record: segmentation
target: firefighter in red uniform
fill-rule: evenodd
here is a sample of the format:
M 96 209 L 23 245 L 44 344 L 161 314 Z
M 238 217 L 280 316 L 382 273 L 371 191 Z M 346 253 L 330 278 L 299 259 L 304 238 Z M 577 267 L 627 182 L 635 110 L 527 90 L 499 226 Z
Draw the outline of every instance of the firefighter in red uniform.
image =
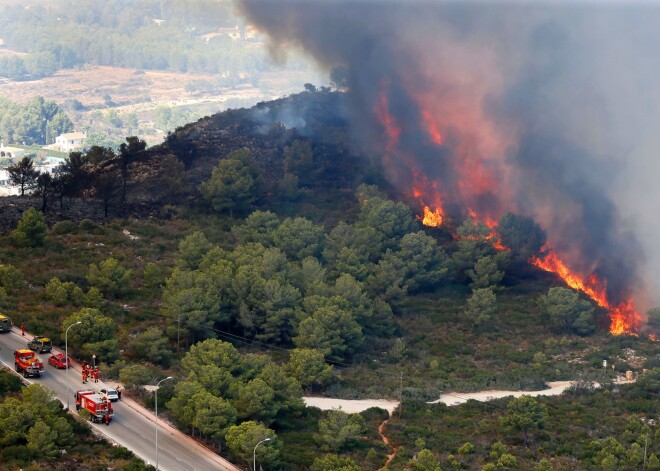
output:
M 99 371 L 98 367 L 96 367 L 93 372 L 93 378 L 95 383 L 98 383 Z
M 21 328 L 22 336 L 25 336 L 25 327 L 24 323 L 21 323 Z
M 82 382 L 85 383 L 87 382 L 87 371 L 86 367 L 83 367 L 82 374 Z
M 106 426 L 109 426 L 110 416 L 108 411 L 106 411 L 105 418 Z

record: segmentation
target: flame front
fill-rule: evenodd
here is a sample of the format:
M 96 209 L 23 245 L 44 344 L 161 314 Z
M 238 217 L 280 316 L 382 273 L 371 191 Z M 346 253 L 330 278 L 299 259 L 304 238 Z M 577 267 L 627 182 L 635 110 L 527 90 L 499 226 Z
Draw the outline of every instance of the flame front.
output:
M 425 226 L 440 227 L 446 219 L 443 202 L 448 202 L 451 207 L 476 207 L 479 211 L 479 216 L 492 231 L 488 237 L 494 248 L 501 251 L 509 249 L 501 243 L 496 231 L 497 219 L 493 218 L 506 207 L 512 207 L 513 198 L 507 192 L 508 169 L 504 163 L 490 156 L 505 155 L 507 139 L 478 111 L 479 107 L 464 107 L 450 95 L 443 97 L 443 106 L 439 106 L 435 95 L 413 94 L 420 110 L 419 123 L 426 132 L 432 148 L 440 150 L 450 150 L 452 154 L 452 170 L 455 176 L 454 183 L 441 183 L 442 175 L 430 176 L 426 168 L 419 166 L 418 160 L 402 144 L 403 137 L 414 124 L 396 118 L 391 112 L 388 92 L 391 84 L 387 79 L 381 82 L 374 113 L 383 130 L 384 166 L 389 178 L 403 188 L 412 188 L 413 196 L 418 200 L 422 214 L 417 217 Z M 611 321 L 610 332 L 614 335 L 637 333 L 642 319 L 630 299 L 616 305 L 611 304 L 607 297 L 606 282 L 594 275 L 583 277 L 569 269 L 553 250 L 547 250 L 545 256 L 532 258 L 529 262 L 542 269 L 557 274 L 572 288 L 583 292 L 602 308 L 607 310 Z M 477 212 L 468 209 L 471 218 L 477 221 Z
M 619 335 L 626 333 L 635 335 L 640 325 L 641 317 L 635 308 L 631 298 L 616 306 L 612 305 L 607 298 L 606 284 L 593 274 L 587 278 L 583 278 L 578 274 L 571 271 L 551 248 L 543 258 L 534 257 L 529 261 L 534 265 L 546 271 L 554 273 L 564 280 L 568 286 L 584 293 L 601 307 L 607 310 L 610 318 L 610 334 Z

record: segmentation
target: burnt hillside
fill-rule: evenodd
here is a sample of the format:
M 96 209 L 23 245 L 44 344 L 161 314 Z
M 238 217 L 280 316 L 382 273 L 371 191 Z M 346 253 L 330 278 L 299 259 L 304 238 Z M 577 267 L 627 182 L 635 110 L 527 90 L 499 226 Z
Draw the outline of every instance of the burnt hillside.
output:
M 168 156 L 175 156 L 185 167 L 183 178 L 187 189 L 182 196 L 193 198 L 199 197 L 198 186 L 210 177 L 213 167 L 228 153 L 243 148 L 249 149 L 254 162 L 262 172 L 266 198 L 284 174 L 284 149 L 297 140 L 307 140 L 313 148 L 315 169 L 313 185 L 316 189 L 328 191 L 354 189 L 363 179 L 367 171 L 364 159 L 354 155 L 349 150 L 350 136 L 347 122 L 343 115 L 342 94 L 327 91 L 305 92 L 270 102 L 263 102 L 250 109 L 229 110 L 186 125 L 168 136 L 163 144 L 144 151 L 131 166 L 129 188 L 130 199 L 135 202 L 167 202 L 172 195 L 162 185 L 159 176 L 163 160 Z
M 255 208 L 273 205 L 277 186 L 285 172 L 285 149 L 296 141 L 306 141 L 311 145 L 313 152 L 313 170 L 300 185 L 302 203 L 312 204 L 319 201 L 352 201 L 355 187 L 364 182 L 376 182 L 386 187 L 377 170 L 370 164 L 371 160 L 354 154 L 349 150 L 351 142 L 350 130 L 343 109 L 342 94 L 325 89 L 317 92 L 304 92 L 270 102 L 262 102 L 252 108 L 230 110 L 207 117 L 179 128 L 168 136 L 162 144 L 137 153 L 130 158 L 125 205 L 120 202 L 120 157 L 87 166 L 90 176 L 78 197 L 64 197 L 62 208 L 55 195 L 51 196 L 45 215 L 47 223 L 51 225 L 62 220 L 80 221 L 86 218 L 98 223 L 111 219 L 126 218 L 165 217 L 162 207 L 166 205 L 194 205 L 201 201 L 199 185 L 210 178 L 213 168 L 229 153 L 244 148 L 249 149 L 253 162 L 260 170 L 262 192 L 255 204 Z M 41 199 L 32 197 L 0 197 L 0 232 L 6 233 L 14 229 L 20 216 L 29 207 L 41 208 Z M 94 178 L 105 173 L 112 173 L 117 179 L 116 188 L 108 203 L 108 214 L 105 216 L 104 203 L 93 184 Z

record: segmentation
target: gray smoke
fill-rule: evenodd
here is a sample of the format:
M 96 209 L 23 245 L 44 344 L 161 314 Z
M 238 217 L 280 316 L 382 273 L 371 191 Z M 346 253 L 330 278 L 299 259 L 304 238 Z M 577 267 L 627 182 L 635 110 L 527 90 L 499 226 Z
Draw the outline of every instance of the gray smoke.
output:
M 414 177 L 412 167 L 440 185 L 448 212 L 456 214 L 469 208 L 494 216 L 510 210 L 534 217 L 548 231 L 550 243 L 582 273 L 594 273 L 606 279 L 613 304 L 634 293 L 641 308 L 660 303 L 660 248 L 654 239 L 659 230 L 660 160 L 655 156 L 660 143 L 660 55 L 660 8 L 654 4 L 536 3 L 337 1 L 289 0 L 242 0 L 241 8 L 249 20 L 270 34 L 275 48 L 301 47 L 329 70 L 339 66 L 347 68 L 349 109 L 354 131 L 362 151 L 383 157 L 392 181 L 408 192 Z M 399 130 L 396 152 L 387 152 L 383 121 L 377 114 L 384 101 Z M 427 108 L 441 129 L 443 145 L 433 145 L 420 108 Z

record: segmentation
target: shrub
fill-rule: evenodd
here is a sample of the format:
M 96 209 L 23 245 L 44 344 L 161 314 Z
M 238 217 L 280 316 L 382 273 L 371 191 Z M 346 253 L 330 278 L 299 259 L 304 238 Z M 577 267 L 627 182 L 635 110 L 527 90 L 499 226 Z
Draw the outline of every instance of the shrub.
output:
M 29 208 L 23 215 L 20 220 L 16 229 L 11 234 L 11 239 L 15 246 L 22 247 L 36 247 L 44 245 L 45 238 L 48 230 L 43 214 L 34 208 Z
M 51 232 L 56 235 L 70 234 L 74 233 L 78 230 L 78 226 L 74 222 L 66 220 L 68 221 L 61 221 L 52 226 Z

